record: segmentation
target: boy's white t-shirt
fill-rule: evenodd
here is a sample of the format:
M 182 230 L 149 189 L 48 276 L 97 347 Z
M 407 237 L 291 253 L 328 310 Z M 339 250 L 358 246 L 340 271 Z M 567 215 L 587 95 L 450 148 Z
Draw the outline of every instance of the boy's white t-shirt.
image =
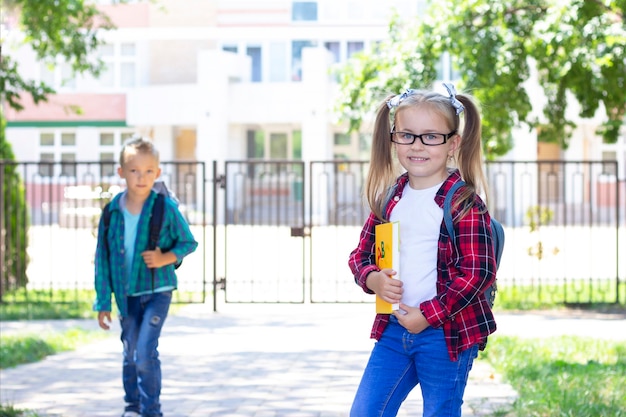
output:
M 417 307 L 423 302 L 431 299 L 436 296 L 437 263 L 438 243 L 441 224 L 443 220 L 443 210 L 435 203 L 434 198 L 442 183 L 440 183 L 430 188 L 421 190 L 412 189 L 408 183 L 403 190 L 402 197 L 391 212 L 390 221 L 399 221 L 400 247 L 400 278 L 403 283 L 403 293 L 401 302 L 412 307 Z

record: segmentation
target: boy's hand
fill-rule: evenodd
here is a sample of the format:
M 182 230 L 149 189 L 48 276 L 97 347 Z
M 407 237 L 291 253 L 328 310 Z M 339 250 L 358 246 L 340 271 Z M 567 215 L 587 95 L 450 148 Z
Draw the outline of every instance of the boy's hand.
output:
M 159 268 L 163 266 L 171 264 L 176 262 L 176 256 L 171 252 L 165 252 L 164 254 L 158 246 L 155 250 L 148 250 L 141 253 L 141 254 L 146 265 L 150 268 Z
M 98 323 L 100 327 L 104 330 L 108 330 L 110 329 L 111 317 L 110 312 L 106 311 L 102 311 L 98 312 Z M 109 324 L 106 323 L 108 322 Z

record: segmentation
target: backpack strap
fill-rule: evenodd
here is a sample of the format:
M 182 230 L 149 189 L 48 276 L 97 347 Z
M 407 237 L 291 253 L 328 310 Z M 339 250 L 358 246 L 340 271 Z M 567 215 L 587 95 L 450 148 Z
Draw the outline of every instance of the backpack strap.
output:
M 153 205 L 149 223 L 149 233 L 148 250 L 155 250 L 158 245 L 159 237 L 164 215 L 165 195 L 158 193 L 156 199 Z M 154 292 L 155 284 L 155 268 L 151 268 L 152 282 L 152 292 Z
M 389 187 L 389 188 L 386 193 L 382 207 L 382 215 L 385 220 L 390 220 L 386 218 L 387 205 L 388 206 L 392 198 L 396 192 L 398 187 L 399 186 L 396 182 L 393 186 Z
M 108 262 L 110 258 L 110 250 L 109 246 L 108 237 L 110 227 L 111 217 L 111 210 L 110 206 L 111 204 L 109 201 L 104 207 L 102 211 L 102 217 L 104 228 L 104 234 L 103 238 L 105 254 Z M 110 267 L 109 268 L 109 283 L 112 290 L 113 288 L 112 277 Z
M 457 189 L 465 185 L 465 182 L 461 180 L 455 183 L 450 189 L 447 193 L 444 200 L 443 213 L 444 220 L 449 238 L 453 242 L 455 239 L 455 235 L 453 222 L 451 209 L 452 205 L 452 200 L 453 196 Z
M 465 181 L 457 181 L 450 189 L 446 195 L 443 208 L 444 214 L 444 220 L 449 238 L 455 245 L 455 234 L 451 210 L 453 196 L 457 189 L 465 185 Z M 496 264 L 499 265 L 499 256 L 502 251 L 502 247 L 504 240 L 504 233 L 500 224 L 492 217 L 491 222 L 492 238 L 495 245 L 494 249 L 494 253 L 496 257 Z M 493 307 L 497 289 L 495 281 L 490 287 L 485 290 L 484 295 L 491 307 Z M 500 246 L 497 242 L 501 242 Z
M 153 206 L 151 215 L 149 223 L 149 237 L 148 250 L 154 250 L 158 246 L 158 242 L 161 228 L 163 221 L 164 216 L 165 196 L 162 194 L 157 194 L 157 196 Z
M 105 249 L 107 253 L 107 257 L 109 253 L 108 238 L 107 240 L 108 235 L 108 231 L 110 226 L 111 217 L 110 202 L 106 204 L 102 210 L 102 217 L 104 228 L 104 241 Z

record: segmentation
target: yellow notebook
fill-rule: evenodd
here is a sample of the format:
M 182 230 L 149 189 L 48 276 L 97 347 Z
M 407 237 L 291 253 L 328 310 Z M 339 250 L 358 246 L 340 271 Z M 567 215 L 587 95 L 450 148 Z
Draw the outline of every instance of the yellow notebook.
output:
M 376 256 L 376 264 L 380 269 L 390 268 L 397 272 L 391 279 L 400 279 L 400 270 L 399 265 L 400 261 L 399 248 L 399 222 L 389 222 L 375 226 Z M 376 314 L 391 314 L 393 310 L 399 310 L 399 304 L 393 304 L 386 302 L 376 295 Z

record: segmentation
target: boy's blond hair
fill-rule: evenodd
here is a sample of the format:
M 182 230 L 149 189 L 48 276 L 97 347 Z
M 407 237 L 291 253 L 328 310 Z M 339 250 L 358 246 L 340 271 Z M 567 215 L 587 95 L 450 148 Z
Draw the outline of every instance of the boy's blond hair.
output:
M 158 151 L 152 141 L 145 139 L 141 137 L 133 137 L 125 142 L 120 153 L 119 163 L 122 168 L 124 165 L 126 153 L 133 150 L 136 153 L 149 154 L 153 155 L 156 159 L 158 164 L 160 156 Z

